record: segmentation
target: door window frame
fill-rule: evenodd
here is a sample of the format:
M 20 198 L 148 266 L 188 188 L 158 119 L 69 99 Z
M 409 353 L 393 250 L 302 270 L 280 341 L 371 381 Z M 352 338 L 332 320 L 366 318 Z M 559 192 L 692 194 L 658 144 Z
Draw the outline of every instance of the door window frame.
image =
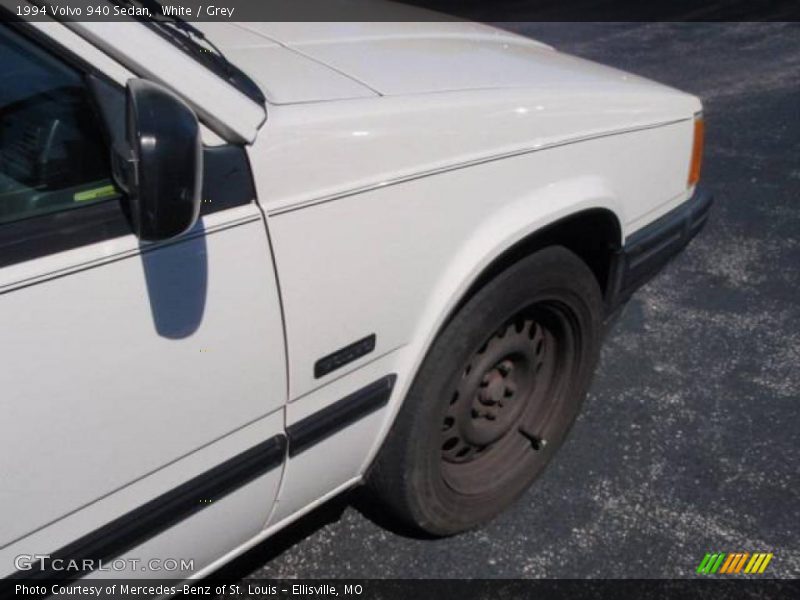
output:
M 123 192 L 119 198 L 79 207 L 67 209 L 0 224 L 0 268 L 97 243 L 132 235 L 132 229 L 124 210 L 125 196 Z M 201 217 L 223 210 L 254 203 L 256 198 L 255 187 L 247 154 L 243 145 L 230 144 L 204 147 L 204 156 Z M 0 23 L 1 27 L 7 27 L 59 61 L 76 70 L 90 94 L 89 78 L 98 78 L 114 93 L 125 95 L 125 89 L 111 77 L 26 22 L 13 20 Z M 90 98 L 96 110 L 99 134 L 104 136 L 107 149 L 111 147 L 112 135 L 100 113 L 96 98 Z

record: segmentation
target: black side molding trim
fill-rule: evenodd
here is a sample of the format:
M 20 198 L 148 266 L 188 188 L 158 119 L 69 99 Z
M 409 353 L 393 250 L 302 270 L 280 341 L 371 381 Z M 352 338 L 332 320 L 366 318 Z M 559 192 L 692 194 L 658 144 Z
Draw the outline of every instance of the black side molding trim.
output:
M 376 336 L 374 333 L 332 353 L 316 361 L 314 368 L 314 375 L 315 379 L 320 378 L 367 354 L 371 353 L 375 349 L 376 343 Z
M 293 457 L 381 407 L 385 405 L 389 399 L 396 380 L 396 374 L 391 374 L 339 400 L 333 404 L 291 425 L 287 428 L 289 451 L 289 456 Z
M 713 201 L 712 196 L 707 192 L 698 188 L 690 199 L 660 218 L 630 236 L 622 250 L 618 252 L 613 262 L 607 295 L 607 308 L 610 313 L 627 300 L 631 294 L 653 277 L 673 258 L 701 231 L 707 220 Z
M 63 565 L 73 560 L 80 566 L 84 559 L 91 559 L 93 568 L 84 570 L 56 570 L 34 566 L 29 570 L 16 572 L 6 579 L 69 581 L 82 577 L 98 567 L 100 561 L 109 561 L 168 529 L 260 476 L 282 464 L 286 448 L 286 436 L 278 435 L 226 461 L 206 472 L 190 480 L 52 553 L 48 564 L 52 564 L 54 559 L 63 559 Z

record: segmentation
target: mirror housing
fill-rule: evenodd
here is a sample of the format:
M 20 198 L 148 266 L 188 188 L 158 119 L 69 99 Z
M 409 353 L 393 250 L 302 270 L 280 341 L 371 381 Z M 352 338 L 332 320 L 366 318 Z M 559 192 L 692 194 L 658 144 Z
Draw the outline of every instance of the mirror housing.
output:
M 198 120 L 191 108 L 168 88 L 143 79 L 130 79 L 127 84 L 126 117 L 126 142 L 115 147 L 113 155 L 114 178 L 127 194 L 127 204 L 125 208 L 135 235 L 142 241 L 155 241 L 173 238 L 187 231 L 195 225 L 200 213 L 203 164 L 203 150 Z

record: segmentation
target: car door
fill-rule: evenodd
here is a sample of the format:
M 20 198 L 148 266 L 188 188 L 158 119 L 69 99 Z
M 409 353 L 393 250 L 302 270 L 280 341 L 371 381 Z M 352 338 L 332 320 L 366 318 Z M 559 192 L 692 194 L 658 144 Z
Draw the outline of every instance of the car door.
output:
M 200 222 L 189 233 L 164 243 L 142 244 L 132 234 L 124 213 L 126 199 L 111 179 L 108 132 L 98 112 L 88 77 L 103 89 L 107 102 L 124 103 L 124 90 L 76 58 L 22 26 L 0 26 L 0 575 L 76 577 L 98 570 L 99 561 L 122 557 L 145 562 L 116 562 L 128 575 L 178 577 L 200 569 L 263 529 L 279 485 L 284 459 L 283 413 L 286 397 L 286 364 L 279 300 L 263 216 L 256 206 L 245 149 L 231 144 L 204 150 L 203 205 Z M 54 572 L 53 558 L 94 560 L 77 573 Z M 166 576 L 151 559 L 169 560 Z

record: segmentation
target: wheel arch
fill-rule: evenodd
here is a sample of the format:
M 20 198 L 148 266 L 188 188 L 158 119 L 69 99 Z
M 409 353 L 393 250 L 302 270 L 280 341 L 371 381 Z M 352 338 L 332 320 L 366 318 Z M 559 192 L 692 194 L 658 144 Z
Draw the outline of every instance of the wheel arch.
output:
M 376 442 L 362 467 L 362 474 L 367 471 L 384 442 L 412 384 L 432 345 L 451 320 L 478 290 L 495 276 L 519 260 L 544 247 L 557 244 L 562 245 L 574 252 L 589 266 L 596 278 L 605 299 L 608 283 L 614 275 L 614 258 L 622 245 L 624 232 L 621 220 L 615 210 L 617 204 L 612 201 L 599 204 L 584 204 L 573 212 L 561 215 L 517 238 L 508 240 L 501 246 L 481 255 L 479 268 L 461 283 L 457 299 L 444 306 L 428 306 L 439 316 L 432 316 L 434 327 L 426 326 L 424 340 L 421 335 L 411 347 L 416 346 L 407 356 L 406 369 L 396 390 L 384 425 L 376 437 Z M 476 255 L 462 248 L 463 254 L 471 254 L 471 262 L 475 261 Z
M 543 248 L 553 245 L 561 245 L 573 252 L 586 263 L 594 275 L 605 299 L 613 273 L 615 256 L 622 246 L 622 226 L 616 214 L 610 209 L 597 207 L 582 210 L 560 218 L 516 241 L 503 250 L 486 265 L 471 282 L 463 294 L 450 310 L 437 332 L 437 335 L 478 290 L 500 273 L 523 258 Z

